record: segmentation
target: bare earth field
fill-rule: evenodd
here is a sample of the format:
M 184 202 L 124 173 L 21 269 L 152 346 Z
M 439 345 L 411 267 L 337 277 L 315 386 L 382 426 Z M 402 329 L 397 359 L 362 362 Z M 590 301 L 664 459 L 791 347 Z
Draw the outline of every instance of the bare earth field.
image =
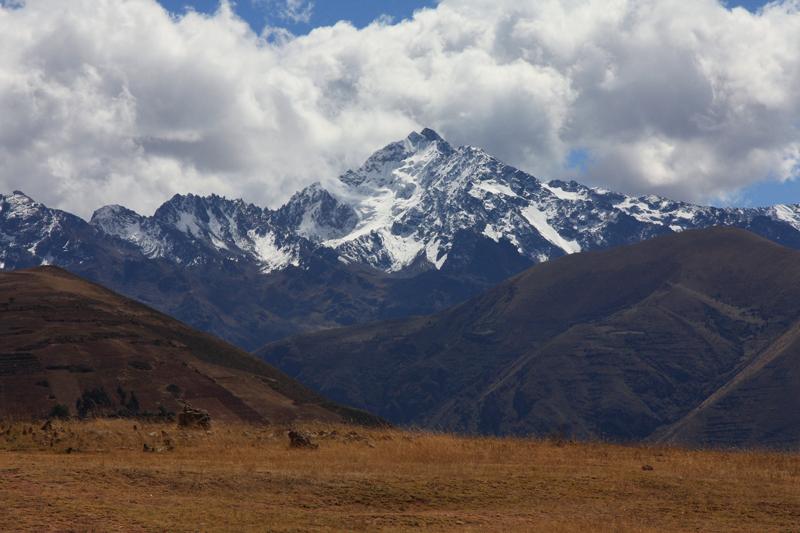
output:
M 43 430 L 40 424 L 0 424 L 0 529 L 46 531 L 241 531 L 424 530 L 663 531 L 796 531 L 800 526 L 800 454 L 700 451 L 655 447 L 633 447 L 534 440 L 468 438 L 394 430 L 370 430 L 340 426 L 304 426 L 319 445 L 317 450 L 290 449 L 286 428 L 215 425 L 211 431 L 185 431 L 168 424 L 147 424 L 127 420 L 56 423 Z

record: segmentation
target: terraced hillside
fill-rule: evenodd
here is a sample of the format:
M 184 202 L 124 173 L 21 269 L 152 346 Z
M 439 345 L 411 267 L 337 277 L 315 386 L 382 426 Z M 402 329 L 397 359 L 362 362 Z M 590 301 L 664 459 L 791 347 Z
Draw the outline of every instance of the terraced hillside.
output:
M 376 422 L 370 415 L 333 404 L 256 358 L 209 335 L 197 332 L 177 321 L 55 267 L 42 267 L 31 270 L 0 274 L 0 418 L 45 417 L 56 409 L 80 416 L 116 416 L 163 417 L 179 411 L 185 403 L 207 410 L 214 419 L 245 422 L 286 422 L 297 419 Z

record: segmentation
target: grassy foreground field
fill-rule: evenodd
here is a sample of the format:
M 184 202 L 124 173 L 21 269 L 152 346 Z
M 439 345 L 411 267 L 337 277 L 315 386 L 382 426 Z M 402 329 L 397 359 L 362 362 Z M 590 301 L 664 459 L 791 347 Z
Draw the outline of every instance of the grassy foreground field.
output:
M 426 530 L 659 531 L 796 531 L 800 526 L 800 455 L 750 452 L 698 452 L 675 449 L 508 439 L 467 438 L 393 430 L 313 426 L 303 427 L 320 446 L 315 450 L 290 449 L 286 429 L 215 425 L 211 431 L 181 431 L 172 425 L 113 420 L 85 422 L 53 423 L 52 429 L 30 424 L 0 424 L 0 530 L 155 531 L 254 531 L 403 530 L 421 528 Z

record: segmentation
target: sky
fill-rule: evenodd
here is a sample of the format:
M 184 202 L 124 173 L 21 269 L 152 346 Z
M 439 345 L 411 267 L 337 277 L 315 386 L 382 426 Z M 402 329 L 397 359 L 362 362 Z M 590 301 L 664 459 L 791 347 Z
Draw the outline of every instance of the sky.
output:
M 416 9 L 436 6 L 438 0 L 323 0 L 288 2 L 265 0 L 235 0 L 234 7 L 236 13 L 250 25 L 253 30 L 260 33 L 267 26 L 278 26 L 287 28 L 295 34 L 305 34 L 314 28 L 332 25 L 341 20 L 346 20 L 361 28 L 383 16 L 388 16 L 398 21 L 410 17 Z M 158 0 L 163 7 L 173 13 L 182 14 L 188 9 L 208 14 L 214 13 L 219 8 L 219 0 Z M 766 0 L 730 0 L 725 3 L 729 7 L 742 7 L 754 12 L 766 4 Z
M 399 20 L 410 17 L 416 9 L 436 6 L 436 0 L 317 0 L 313 2 L 281 2 L 277 0 L 237 0 L 234 7 L 237 14 L 249 23 L 253 30 L 260 33 L 267 26 L 277 26 L 286 28 L 295 34 L 306 34 L 313 28 L 332 25 L 341 20 L 346 20 L 361 28 L 381 17 L 387 16 Z M 218 8 L 219 0 L 159 0 L 160 4 L 170 11 L 178 14 L 183 13 L 188 8 L 205 13 L 213 13 Z
M 42 202 L 88 217 L 99 206 L 116 202 L 148 214 L 174 193 L 220 194 L 275 208 L 303 186 L 318 181 L 328 183 L 384 145 L 423 127 L 432 127 L 455 145 L 471 144 L 543 179 L 572 179 L 629 194 L 655 194 L 698 203 L 751 206 L 800 201 L 800 0 L 722 2 L 711 0 L 239 0 L 0 0 L 0 179 L 0 193 L 20 189 Z

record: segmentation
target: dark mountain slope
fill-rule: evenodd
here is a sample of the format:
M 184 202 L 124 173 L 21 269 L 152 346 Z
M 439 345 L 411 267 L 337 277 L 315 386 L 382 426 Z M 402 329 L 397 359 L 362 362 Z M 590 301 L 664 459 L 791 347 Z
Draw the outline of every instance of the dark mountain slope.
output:
M 658 433 L 659 439 L 664 442 L 701 444 L 721 442 L 747 447 L 762 446 L 793 448 L 800 444 L 800 397 L 797 393 L 800 389 L 800 323 L 796 323 L 784 334 L 688 415 L 673 425 Z M 748 424 L 730 422 L 748 420 Z
M 0 274 L 0 417 L 42 417 L 58 404 L 66 405 L 74 414 L 123 415 L 143 415 L 178 411 L 183 400 L 209 411 L 214 418 L 256 422 L 285 422 L 298 419 L 377 421 L 369 415 L 333 404 L 256 358 L 207 334 L 197 332 L 166 316 L 54 267 L 44 267 L 31 270 Z
M 196 328 L 224 339 L 246 349 L 255 349 L 269 342 L 298 333 L 426 313 L 454 305 L 520 271 L 531 263 L 518 256 L 490 271 L 476 272 L 425 271 L 415 276 L 389 275 L 370 268 L 342 264 L 322 251 L 318 256 L 308 258 L 305 267 L 291 267 L 266 275 L 251 263 L 223 262 L 176 268 L 162 259 L 128 258 L 106 260 L 102 268 L 96 263 L 70 264 L 66 266 L 71 272 L 106 286 L 168 314 Z M 484 239 L 486 248 L 503 252 L 507 247 Z
M 568 256 L 535 266 L 482 295 L 438 315 L 320 333 L 271 344 L 259 352 L 262 357 L 333 398 L 363 407 L 397 422 L 482 433 L 516 434 L 561 432 L 575 436 L 629 440 L 649 438 L 659 429 L 676 423 L 767 351 L 800 318 L 800 253 L 772 243 L 741 229 L 714 229 L 679 233 L 628 247 Z M 760 434 L 800 427 L 800 413 L 793 411 L 774 416 Z M 726 412 L 724 423 L 749 428 L 759 414 L 758 405 L 748 413 Z M 771 384 L 771 398 L 792 394 L 790 378 Z M 786 376 L 800 364 L 791 346 L 783 357 Z M 715 433 L 706 440 L 717 443 L 738 443 L 734 432 Z M 697 430 L 686 438 L 696 443 Z M 770 379 L 760 370 L 761 379 Z

